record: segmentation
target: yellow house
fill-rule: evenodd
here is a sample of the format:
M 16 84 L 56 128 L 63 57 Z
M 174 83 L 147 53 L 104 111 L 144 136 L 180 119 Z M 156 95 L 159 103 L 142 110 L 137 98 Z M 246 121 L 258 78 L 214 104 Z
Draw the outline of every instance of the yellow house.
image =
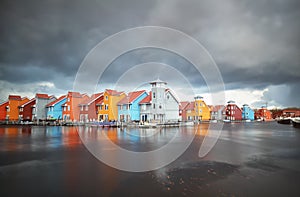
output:
M 186 119 L 189 120 L 200 120 L 198 121 L 205 120 L 210 120 L 210 108 L 205 102 L 201 96 L 196 96 L 195 99 L 195 101 L 189 103 L 189 104 L 186 108 Z
M 118 92 L 115 90 L 106 89 L 103 95 L 103 102 L 97 105 L 98 107 L 98 120 L 101 121 L 110 121 L 117 120 L 118 118 L 118 108 L 117 103 L 127 95 L 123 92 Z

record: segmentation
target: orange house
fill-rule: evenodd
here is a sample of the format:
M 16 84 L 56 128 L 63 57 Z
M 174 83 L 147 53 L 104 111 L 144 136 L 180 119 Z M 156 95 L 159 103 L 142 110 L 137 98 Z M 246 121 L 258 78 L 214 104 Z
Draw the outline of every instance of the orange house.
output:
M 0 121 L 2 121 L 6 119 L 7 115 L 7 107 L 9 103 L 8 101 L 1 103 L 0 106 Z
M 11 121 L 15 121 L 19 120 L 19 106 L 29 101 L 29 99 L 25 97 L 24 98 L 20 98 L 22 97 L 18 95 L 9 95 L 8 100 L 9 103 L 7 107 L 7 119 Z
M 264 121 L 268 121 L 272 120 L 272 114 L 269 110 L 268 111 L 266 107 L 262 107 L 262 108 L 257 110 L 255 113 L 255 119 L 259 119 Z
M 78 92 L 68 92 L 67 96 L 67 100 L 65 104 L 62 105 L 62 112 L 63 120 L 68 121 L 79 121 L 80 110 L 79 105 L 83 100 L 88 98 L 89 97 L 85 94 L 81 94 Z
M 101 121 L 110 121 L 117 120 L 118 118 L 118 107 L 117 105 L 119 101 L 123 99 L 126 95 L 124 92 L 119 92 L 115 90 L 106 89 L 104 93 L 103 94 L 103 102 L 98 104 L 97 103 L 98 109 L 98 120 Z

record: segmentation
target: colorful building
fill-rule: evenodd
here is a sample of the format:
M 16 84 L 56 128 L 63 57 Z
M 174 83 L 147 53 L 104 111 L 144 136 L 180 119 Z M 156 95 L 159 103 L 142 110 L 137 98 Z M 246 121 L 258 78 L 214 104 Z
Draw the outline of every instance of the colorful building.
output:
M 62 96 L 61 96 L 57 99 L 47 104 L 46 107 L 47 119 L 50 120 L 62 120 L 63 118 L 63 113 L 62 105 L 66 103 L 67 99 L 67 97 L 68 96 L 64 95 Z
M 89 97 L 85 94 L 81 94 L 78 92 L 68 92 L 66 101 L 63 105 L 62 103 L 62 111 L 63 120 L 66 121 L 75 121 L 73 122 L 79 121 L 80 111 L 79 104 L 84 100 L 88 98 Z
M 217 106 L 213 106 L 211 110 L 211 120 L 224 120 L 226 116 L 226 106 L 222 105 L 215 105 Z
M 33 120 L 37 121 L 37 122 L 46 120 L 47 118 L 47 113 L 46 108 L 47 104 L 57 99 L 53 96 L 49 96 L 48 94 L 44 94 L 38 93 L 35 96 L 35 104 L 32 111 Z
M 254 110 L 253 110 L 248 106 L 250 105 L 244 104 L 242 108 L 242 119 L 245 120 L 249 120 L 253 121 L 254 119 Z
M 33 109 L 36 103 L 36 99 L 34 98 L 25 103 L 19 106 L 19 115 L 21 120 L 26 121 L 32 121 L 33 119 Z
M 190 103 L 191 102 L 185 101 L 181 102 L 180 101 L 179 112 L 179 116 L 181 121 L 187 121 L 187 116 L 186 112 L 187 114 L 187 109 L 186 109 Z
M 103 93 L 96 93 L 98 94 L 94 94 L 89 98 L 87 98 L 84 100 L 79 104 L 80 112 L 80 119 L 78 119 L 82 122 L 87 122 L 94 121 L 98 120 L 97 111 L 97 104 L 103 102 Z
M 116 121 L 118 118 L 118 107 L 117 105 L 119 101 L 123 99 L 126 95 L 124 92 L 119 92 L 115 90 L 107 89 L 106 89 L 103 95 L 103 102 L 98 104 L 98 120 L 101 121 Z
M 7 116 L 7 106 L 10 104 L 8 103 L 10 102 L 6 101 L 0 104 L 0 121 L 2 121 L 6 120 Z
M 151 104 L 152 96 L 152 92 L 148 92 L 150 93 L 143 99 L 139 102 L 140 108 L 140 120 L 143 122 L 149 122 L 151 118 Z
M 136 91 L 128 93 L 128 95 L 118 102 L 118 120 L 120 120 L 122 122 L 139 121 L 141 120 L 140 113 L 140 107 L 139 103 L 146 97 L 148 96 L 147 92 L 144 90 L 140 90 L 142 91 Z
M 264 106 L 263 106 L 255 112 L 255 119 L 257 120 L 268 121 L 272 120 L 272 113 Z
M 234 101 L 228 101 L 226 108 L 226 118 L 224 119 L 228 120 L 233 121 L 238 121 L 242 120 L 242 110 L 236 105 Z
M 9 95 L 8 100 L 9 104 L 7 106 L 7 115 L 6 119 L 12 121 L 17 121 L 21 120 L 21 117 L 19 117 L 19 106 L 29 101 L 29 99 L 27 97 L 21 98 L 21 96 L 17 95 Z
M 185 114 L 184 120 L 193 121 L 199 121 L 206 120 L 204 121 L 210 120 L 210 106 L 206 105 L 205 100 L 204 102 L 203 97 L 199 96 L 195 96 L 194 99 L 196 99 L 192 102 L 189 102 L 185 107 L 183 111 L 183 114 Z

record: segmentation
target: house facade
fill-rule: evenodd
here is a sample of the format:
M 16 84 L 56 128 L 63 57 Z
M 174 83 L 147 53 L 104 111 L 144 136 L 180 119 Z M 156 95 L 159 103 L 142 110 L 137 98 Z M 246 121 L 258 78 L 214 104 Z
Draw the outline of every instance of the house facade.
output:
M 193 99 L 195 99 L 194 104 L 195 105 L 194 108 L 195 113 L 194 116 L 195 114 L 194 120 L 200 121 L 205 120 L 210 120 L 210 109 L 208 105 L 206 105 L 205 101 L 204 103 L 203 97 L 199 96 L 197 96 Z
M 47 119 L 47 113 L 46 108 L 47 104 L 57 99 L 53 96 L 48 96 L 50 95 L 46 94 L 37 93 L 35 97 L 35 105 L 33 106 L 32 117 L 33 115 L 33 120 L 39 121 L 43 121 Z
M 89 97 L 85 94 L 81 94 L 78 92 L 68 92 L 66 99 L 66 101 L 63 105 L 62 103 L 62 116 L 64 121 L 72 121 L 76 122 L 79 121 L 80 117 L 80 108 L 78 107 L 80 103 L 84 100 L 88 98 Z
M 226 118 L 224 119 L 232 121 L 238 121 L 242 120 L 242 112 L 240 108 L 236 105 L 234 101 L 228 101 L 226 108 Z
M 26 121 L 32 121 L 33 119 L 33 109 L 36 103 L 36 99 L 34 98 L 25 103 L 19 106 L 19 115 L 21 120 Z
M 141 120 L 140 109 L 141 108 L 140 103 L 142 100 L 148 96 L 147 92 L 144 90 L 140 90 L 142 91 L 136 91 L 128 93 L 128 95 L 118 102 L 118 120 L 120 120 L 122 122 L 139 121 Z
M 97 111 L 98 113 L 97 105 L 98 103 L 102 103 L 103 101 L 103 93 L 95 93 L 97 94 L 93 94 L 91 97 L 87 98 L 80 103 L 78 107 L 80 108 L 80 115 L 79 120 L 82 122 L 89 122 L 98 120 Z
M 211 120 L 224 120 L 226 116 L 226 106 L 222 105 L 215 105 L 217 106 L 213 106 L 211 112 Z
M 17 121 L 21 120 L 19 114 L 19 106 L 29 101 L 29 99 L 25 97 L 24 98 L 20 98 L 22 97 L 18 95 L 9 95 L 8 100 L 9 103 L 8 104 L 6 108 L 7 108 L 6 117 L 7 115 L 6 119 L 12 121 Z
M 115 90 L 108 89 L 107 88 L 103 94 L 103 102 L 98 104 L 98 120 L 101 121 L 116 121 L 118 118 L 118 107 L 117 105 L 119 101 L 123 99 L 126 95 L 124 92 L 119 92 Z
M 249 120 L 253 121 L 254 119 L 254 110 L 253 110 L 248 106 L 250 105 L 244 104 L 242 108 L 242 119 L 245 120 Z
M 148 92 L 150 93 L 143 99 L 139 102 L 140 108 L 140 120 L 143 122 L 149 122 L 151 119 L 151 104 L 152 96 L 152 92 Z
M 63 109 L 62 105 L 66 103 L 67 99 L 67 97 L 68 96 L 64 95 L 62 96 L 61 96 L 57 99 L 51 102 L 46 105 L 47 119 L 50 120 L 59 120 L 63 119 Z
M 9 103 L 10 102 L 6 101 L 0 104 L 0 121 L 2 121 L 6 120 L 7 116 L 7 107 Z
M 190 103 L 191 102 L 185 101 L 181 102 L 180 101 L 179 111 L 179 115 L 180 121 L 187 121 L 187 116 L 186 112 L 187 114 L 187 109 L 186 109 Z
M 263 106 L 255 112 L 255 119 L 259 120 L 268 121 L 272 120 L 272 113 L 264 106 Z

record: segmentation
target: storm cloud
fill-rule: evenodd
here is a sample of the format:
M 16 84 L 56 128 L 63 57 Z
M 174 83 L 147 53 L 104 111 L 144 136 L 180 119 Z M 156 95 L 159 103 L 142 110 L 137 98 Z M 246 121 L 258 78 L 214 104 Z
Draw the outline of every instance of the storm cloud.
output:
M 31 96 L 36 92 L 49 92 L 55 94 L 60 94 L 71 89 L 77 71 L 81 63 L 90 50 L 101 41 L 109 36 L 125 29 L 147 25 L 163 26 L 177 29 L 190 35 L 202 44 L 212 56 L 219 68 L 227 91 L 246 91 L 250 94 L 255 91 L 261 91 L 261 97 L 249 102 L 254 106 L 259 103 L 267 101 L 274 106 L 300 106 L 299 96 L 300 74 L 300 2 L 296 0 L 263 0 L 259 1 L 243 0 L 239 1 L 231 0 L 225 2 L 220 0 L 189 0 L 185 1 L 177 0 L 154 1 L 138 0 L 85 1 L 77 0 L 48 0 L 38 1 L 34 0 L 22 1 L 13 0 L 0 2 L 0 23 L 1 27 L 0 42 L 0 99 L 5 100 L 8 94 L 14 93 Z M 205 91 L 205 82 L 193 68 L 191 64 L 177 55 L 157 49 L 142 49 L 125 54 L 116 59 L 105 72 L 105 76 L 100 83 L 107 84 L 112 83 L 128 69 L 135 65 L 151 61 L 161 62 L 173 66 L 188 77 L 193 86 Z M 137 73 L 137 77 L 144 78 L 145 73 Z M 173 83 L 174 79 L 170 78 L 164 79 Z M 197 92 L 200 94 L 208 92 Z

